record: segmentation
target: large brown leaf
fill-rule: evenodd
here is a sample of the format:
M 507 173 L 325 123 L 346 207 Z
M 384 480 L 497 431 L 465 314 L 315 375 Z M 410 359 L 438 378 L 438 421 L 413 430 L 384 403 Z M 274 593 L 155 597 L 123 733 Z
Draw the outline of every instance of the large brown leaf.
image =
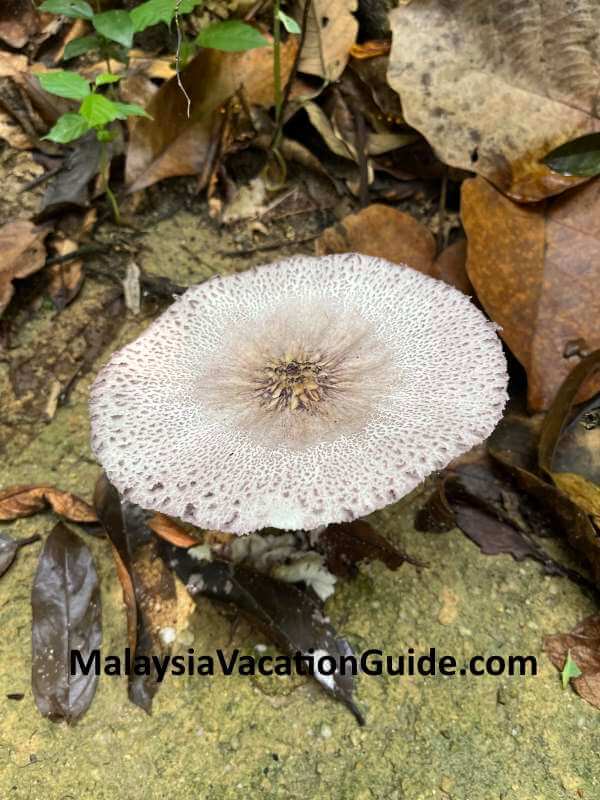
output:
M 357 213 L 349 215 L 333 227 L 326 229 L 316 243 L 316 254 L 356 252 L 385 259 L 395 263 L 402 263 L 426 274 L 432 274 L 436 247 L 434 237 L 428 229 L 409 214 L 381 204 L 371 204 Z
M 98 521 L 93 508 L 83 500 L 75 495 L 47 485 L 16 485 L 0 491 L 0 520 L 8 521 L 33 515 L 45 509 L 50 506 L 55 513 L 70 521 L 81 523 L 92 523 Z
M 0 227 L 0 251 L 2 258 L 0 265 L 0 315 L 6 307 L 14 294 L 14 288 L 12 282 L 15 278 L 23 278 L 39 270 L 45 263 L 46 255 L 44 240 L 50 229 L 46 226 L 37 226 L 27 220 L 15 220 Z
M 389 15 L 393 38 L 388 80 L 400 95 L 406 120 L 426 136 L 443 161 L 453 166 L 473 170 L 495 183 L 501 190 L 521 200 L 537 200 L 559 192 L 581 180 L 557 175 L 538 162 L 549 150 L 577 136 L 597 129 L 600 5 L 584 0 L 574 0 L 567 5 L 561 0 L 466 0 L 460 3 L 443 0 L 424 0 L 400 7 Z
M 462 217 L 468 240 L 468 274 L 482 304 L 492 319 L 502 327 L 501 336 L 528 373 L 528 403 L 533 410 L 546 409 L 574 363 L 564 355 L 570 343 L 583 338 L 589 350 L 600 347 L 600 190 L 600 182 L 590 183 L 560 198 L 532 207 L 521 206 L 506 198 L 485 180 L 477 178 L 464 182 L 462 192 Z M 588 398 L 600 385 L 591 382 L 586 389 Z
M 154 119 L 138 118 L 132 128 L 126 163 L 126 182 L 130 191 L 137 191 L 168 177 L 206 173 L 206 161 L 221 123 L 223 104 L 240 89 L 250 105 L 270 106 L 274 103 L 273 59 L 272 47 L 264 47 L 241 53 L 224 52 L 211 49 L 202 49 L 180 76 L 191 101 L 191 114 L 187 117 L 187 101 L 175 77 L 168 80 L 150 100 L 147 111 Z M 297 38 L 291 37 L 282 47 L 281 61 L 282 83 L 286 82 L 291 70 L 298 44 Z
M 310 4 L 304 43 L 299 64 L 299 71 L 321 77 L 329 81 L 335 81 L 340 77 L 349 59 L 350 51 L 355 43 L 358 30 L 358 22 L 352 12 L 356 11 L 358 5 L 357 0 L 308 0 Z M 296 0 L 293 7 L 297 21 L 302 20 L 305 0 Z

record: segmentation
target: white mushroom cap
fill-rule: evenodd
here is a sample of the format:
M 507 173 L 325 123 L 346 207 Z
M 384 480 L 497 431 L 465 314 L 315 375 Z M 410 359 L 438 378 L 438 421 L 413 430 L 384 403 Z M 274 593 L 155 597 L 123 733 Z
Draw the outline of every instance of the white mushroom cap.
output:
M 109 478 L 128 500 L 201 526 L 241 534 L 271 526 L 283 529 L 306 529 L 363 516 L 403 497 L 430 474 L 487 437 L 500 419 L 507 397 L 506 361 L 495 328 L 466 296 L 449 286 L 406 267 L 356 254 L 296 258 L 192 286 L 136 340 L 115 354 L 93 384 L 91 396 L 92 445 Z

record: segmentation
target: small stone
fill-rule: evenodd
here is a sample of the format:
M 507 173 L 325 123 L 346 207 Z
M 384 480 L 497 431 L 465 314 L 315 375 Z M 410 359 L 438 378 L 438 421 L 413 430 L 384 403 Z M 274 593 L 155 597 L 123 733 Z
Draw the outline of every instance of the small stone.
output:
M 319 735 L 324 739 L 328 739 L 332 737 L 332 732 L 331 728 L 327 724 L 323 724 L 320 729 Z

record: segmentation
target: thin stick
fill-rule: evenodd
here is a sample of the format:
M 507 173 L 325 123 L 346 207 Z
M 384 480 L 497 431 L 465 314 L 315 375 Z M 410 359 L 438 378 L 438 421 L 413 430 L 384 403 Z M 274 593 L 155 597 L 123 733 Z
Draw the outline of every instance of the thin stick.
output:
M 177 35 L 177 44 L 175 60 L 176 81 L 186 100 L 187 106 L 187 118 L 190 119 L 191 103 L 191 99 L 184 86 L 181 80 L 180 61 L 180 55 L 182 43 L 182 37 L 180 23 L 179 11 L 181 3 L 181 0 L 176 0 L 174 12 L 174 17 Z

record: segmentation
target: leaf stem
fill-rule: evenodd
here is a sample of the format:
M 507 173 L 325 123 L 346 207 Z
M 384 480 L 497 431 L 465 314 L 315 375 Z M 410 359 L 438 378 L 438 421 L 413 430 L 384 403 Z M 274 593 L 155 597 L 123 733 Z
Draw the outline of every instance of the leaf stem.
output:
M 109 156 L 107 142 L 105 141 L 101 141 L 101 175 L 103 180 L 104 188 L 112 209 L 115 224 L 120 225 L 121 223 L 120 213 L 117 200 L 109 184 L 110 161 Z

